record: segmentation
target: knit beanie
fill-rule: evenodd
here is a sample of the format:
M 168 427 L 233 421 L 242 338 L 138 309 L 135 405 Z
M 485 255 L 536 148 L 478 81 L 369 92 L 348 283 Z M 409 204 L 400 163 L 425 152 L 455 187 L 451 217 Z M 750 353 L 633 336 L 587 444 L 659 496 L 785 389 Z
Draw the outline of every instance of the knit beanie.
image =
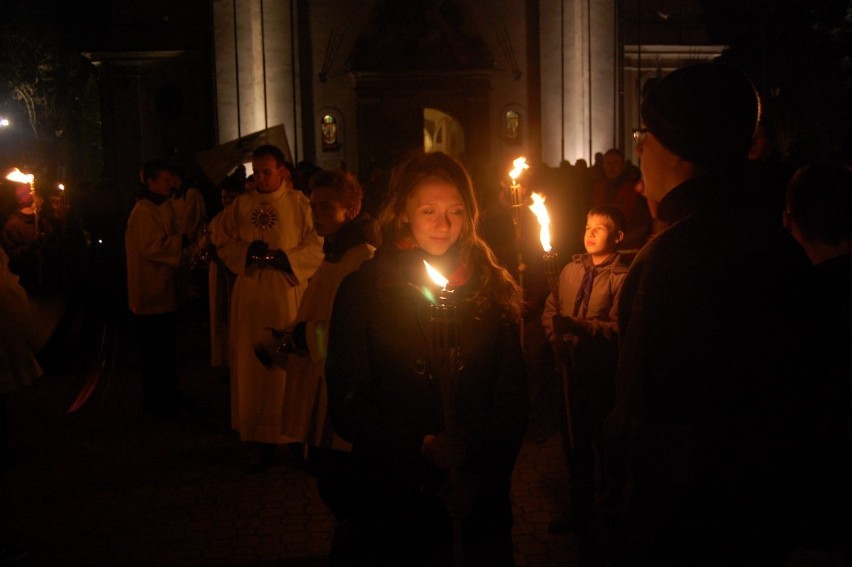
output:
M 663 146 L 682 159 L 700 164 L 708 170 L 717 171 L 740 165 L 746 161 L 760 113 L 759 98 L 753 85 L 743 72 L 729 65 L 714 63 L 705 63 L 683 67 L 665 76 L 649 90 L 641 107 L 641 113 L 646 127 Z

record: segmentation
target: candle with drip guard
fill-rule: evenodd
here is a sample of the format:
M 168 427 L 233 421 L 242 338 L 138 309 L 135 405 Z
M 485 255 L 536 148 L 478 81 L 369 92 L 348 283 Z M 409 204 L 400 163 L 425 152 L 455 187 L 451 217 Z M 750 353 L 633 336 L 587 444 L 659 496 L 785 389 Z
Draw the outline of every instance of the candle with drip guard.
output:
M 424 260 L 424 264 L 430 277 L 436 284 L 441 286 L 441 290 L 435 301 L 430 306 L 430 326 L 431 330 L 430 345 L 431 370 L 432 376 L 438 380 L 441 393 L 444 431 L 455 433 L 456 427 L 455 391 L 458 366 L 458 328 L 457 305 L 453 297 L 453 291 L 448 289 L 448 280 Z M 461 567 L 463 561 L 462 540 L 463 532 L 461 518 L 453 516 L 452 523 L 454 566 Z M 449 472 L 449 483 L 453 491 L 458 490 L 460 483 L 460 470 L 455 466 Z

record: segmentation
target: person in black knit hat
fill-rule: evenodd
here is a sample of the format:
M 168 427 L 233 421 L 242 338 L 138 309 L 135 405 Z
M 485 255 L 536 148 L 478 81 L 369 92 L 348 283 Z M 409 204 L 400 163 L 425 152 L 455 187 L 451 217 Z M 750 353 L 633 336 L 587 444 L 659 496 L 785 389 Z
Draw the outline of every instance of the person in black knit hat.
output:
M 596 509 L 595 530 L 610 565 L 784 565 L 797 543 L 801 487 L 800 465 L 804 457 L 803 415 L 797 402 L 810 388 L 795 330 L 803 319 L 800 307 L 807 260 L 780 226 L 766 226 L 743 203 L 743 170 L 760 111 L 759 98 L 750 80 L 736 68 L 720 64 L 697 64 L 671 72 L 649 91 L 641 107 L 644 127 L 634 132 L 647 197 L 658 203 L 658 216 L 666 227 L 637 254 L 622 288 L 618 317 L 621 341 L 617 377 L 617 401 L 604 429 L 604 491 Z
M 732 168 L 741 168 L 746 162 L 760 111 L 758 98 L 754 88 L 742 72 L 732 66 L 717 64 L 703 64 L 686 67 L 664 78 L 658 87 L 650 89 L 641 107 L 642 117 L 647 128 L 661 144 L 683 160 L 694 163 L 706 170 L 722 172 Z

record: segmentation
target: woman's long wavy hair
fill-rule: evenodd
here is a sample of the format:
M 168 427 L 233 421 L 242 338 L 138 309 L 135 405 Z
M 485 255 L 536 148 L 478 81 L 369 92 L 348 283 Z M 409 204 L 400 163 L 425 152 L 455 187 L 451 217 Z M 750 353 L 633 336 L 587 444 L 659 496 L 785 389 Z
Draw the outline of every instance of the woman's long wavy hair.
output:
M 459 191 L 466 210 L 462 231 L 456 246 L 459 253 L 459 261 L 472 267 L 474 276 L 482 285 L 473 297 L 474 301 L 489 301 L 504 309 L 514 317 L 519 317 L 522 311 L 523 301 L 521 290 L 508 271 L 498 264 L 490 248 L 478 235 L 479 210 L 471 179 L 464 167 L 455 159 L 443 152 L 417 153 L 410 156 L 395 167 L 390 178 L 388 197 L 379 215 L 379 226 L 383 245 L 398 248 L 408 248 L 414 243 L 409 223 L 403 221 L 410 197 L 418 186 L 427 180 L 437 180 L 451 184 Z

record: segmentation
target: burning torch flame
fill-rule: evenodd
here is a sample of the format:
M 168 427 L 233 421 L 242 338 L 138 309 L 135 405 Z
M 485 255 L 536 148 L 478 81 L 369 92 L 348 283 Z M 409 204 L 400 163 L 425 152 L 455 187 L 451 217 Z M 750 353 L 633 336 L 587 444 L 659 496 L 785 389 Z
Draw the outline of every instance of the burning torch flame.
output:
M 445 278 L 426 261 L 424 260 L 423 262 L 430 277 L 436 284 L 441 286 L 443 290 L 447 288 L 446 287 L 449 282 L 449 280 Z
M 529 168 L 529 164 L 527 166 L 525 157 L 519 157 L 513 161 L 513 169 L 509 173 L 510 178 L 514 181 L 519 177 L 524 170 Z
M 5 178 L 14 182 L 32 184 L 34 180 L 34 176 L 31 174 L 23 174 L 18 168 L 14 168 Z
M 550 252 L 552 249 L 550 241 L 550 220 L 549 215 L 544 203 L 545 199 L 541 194 L 536 193 L 532 193 L 533 204 L 528 207 L 535 215 L 540 226 L 540 241 L 545 252 Z

